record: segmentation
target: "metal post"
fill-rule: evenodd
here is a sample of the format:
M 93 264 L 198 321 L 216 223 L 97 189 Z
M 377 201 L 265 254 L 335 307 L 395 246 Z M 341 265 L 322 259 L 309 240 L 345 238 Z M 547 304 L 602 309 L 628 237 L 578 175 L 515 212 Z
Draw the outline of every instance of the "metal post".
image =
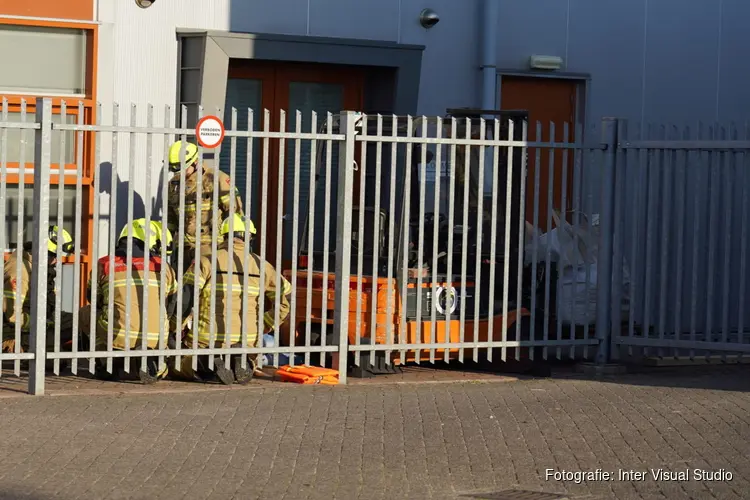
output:
M 345 384 L 347 379 L 348 347 L 349 295 L 351 256 L 351 239 L 353 200 L 352 194 L 353 190 L 355 151 L 355 138 L 358 113 L 350 111 L 341 111 L 339 132 L 345 135 L 345 141 L 340 145 L 339 152 L 338 181 L 337 196 L 337 220 L 335 274 L 334 331 L 338 333 L 338 362 L 339 380 L 341 384 Z
M 606 148 L 603 161 L 600 224 L 600 240 L 597 275 L 597 306 L 596 329 L 597 337 L 600 341 L 596 356 L 596 364 L 607 364 L 610 360 L 611 322 L 612 272 L 613 261 L 614 219 L 615 176 L 617 139 L 617 120 L 613 118 L 603 118 L 602 123 L 602 141 Z
M 30 349 L 34 356 L 30 363 L 28 392 L 33 395 L 44 395 L 46 355 L 47 314 L 48 246 L 49 203 L 50 199 L 50 173 L 52 130 L 52 104 L 50 98 L 36 98 L 36 121 L 41 126 L 35 132 L 34 182 L 33 191 L 34 212 L 32 230 L 32 261 L 31 282 L 29 287 L 31 308 L 30 329 Z

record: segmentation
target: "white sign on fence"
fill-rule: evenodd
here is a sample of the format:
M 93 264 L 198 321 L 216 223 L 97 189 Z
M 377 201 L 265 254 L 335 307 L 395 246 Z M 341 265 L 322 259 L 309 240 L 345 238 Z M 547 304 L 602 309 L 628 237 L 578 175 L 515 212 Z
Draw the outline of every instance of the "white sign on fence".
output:
M 223 140 L 225 133 L 225 129 L 223 123 L 218 117 L 211 115 L 203 117 L 199 120 L 196 126 L 196 137 L 199 144 L 204 148 L 211 149 L 218 147 Z

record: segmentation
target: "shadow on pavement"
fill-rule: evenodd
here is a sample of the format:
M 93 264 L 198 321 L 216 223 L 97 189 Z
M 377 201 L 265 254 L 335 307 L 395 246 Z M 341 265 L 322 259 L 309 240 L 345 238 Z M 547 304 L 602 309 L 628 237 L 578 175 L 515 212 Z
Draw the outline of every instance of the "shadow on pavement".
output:
M 57 500 L 66 500 L 71 497 L 61 496 L 58 494 L 43 495 L 35 493 L 30 493 L 22 488 L 8 488 L 0 485 L 0 500 L 49 500 L 53 498 Z

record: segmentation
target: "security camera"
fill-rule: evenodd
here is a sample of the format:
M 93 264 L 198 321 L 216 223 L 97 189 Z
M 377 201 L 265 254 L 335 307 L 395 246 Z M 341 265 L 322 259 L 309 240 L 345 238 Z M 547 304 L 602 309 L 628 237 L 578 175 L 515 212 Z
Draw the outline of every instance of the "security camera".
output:
M 151 6 L 156 0 L 135 0 L 136 5 L 141 8 L 145 9 Z
M 431 9 L 425 9 L 420 12 L 419 21 L 422 27 L 429 29 L 435 26 L 440 20 L 439 16 L 436 12 Z

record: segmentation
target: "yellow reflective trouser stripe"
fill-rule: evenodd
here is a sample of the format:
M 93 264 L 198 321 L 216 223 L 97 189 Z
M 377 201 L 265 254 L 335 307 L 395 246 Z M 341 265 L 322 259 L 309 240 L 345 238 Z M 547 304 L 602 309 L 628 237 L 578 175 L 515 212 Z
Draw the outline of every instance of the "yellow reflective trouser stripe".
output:
M 186 285 L 190 285 L 195 284 L 195 275 L 193 271 L 189 271 L 184 275 L 183 280 L 183 284 Z M 204 283 L 202 279 L 201 279 L 198 284 L 198 288 L 202 288 Z
M 264 322 L 269 328 L 273 328 L 275 325 L 274 319 L 275 320 L 274 316 L 275 315 L 270 312 L 265 312 L 263 318 Z
M 145 280 L 141 278 L 131 277 L 130 282 L 132 285 L 141 286 L 147 283 L 149 286 L 158 287 L 160 286 L 161 282 L 155 279 Z M 124 279 L 113 280 L 114 286 L 115 288 L 127 286 L 128 281 L 127 278 L 122 278 Z
M 14 301 L 17 297 L 17 293 L 11 290 L 4 290 L 4 292 L 3 294 L 5 298 L 13 299 Z
M 209 346 L 211 345 L 210 341 L 211 341 L 210 333 L 206 332 L 207 333 L 199 333 L 198 338 L 198 342 Z M 229 334 L 229 345 L 239 343 L 242 341 L 242 337 L 240 333 L 234 334 Z M 215 345 L 219 345 L 224 343 L 227 333 L 215 333 Z M 257 338 L 257 333 L 248 330 L 248 346 L 252 348 L 252 343 L 253 337 Z
M 221 196 L 220 199 L 221 202 L 226 203 L 230 201 L 231 193 L 228 193 L 228 194 Z
M 144 335 L 139 331 L 133 331 L 121 329 L 117 329 L 113 328 L 113 337 L 128 337 L 131 339 L 141 339 Z M 157 341 L 161 338 L 159 333 L 147 332 L 146 335 L 146 341 Z M 108 331 L 108 322 L 103 318 L 99 318 L 98 323 L 105 331 Z M 165 330 L 165 337 L 167 333 Z
M 248 285 L 247 290 L 243 288 L 242 284 L 231 284 L 231 289 L 229 284 L 223 283 L 217 283 L 215 287 L 217 291 L 225 292 L 230 291 L 239 294 L 246 290 L 250 296 L 260 296 L 260 289 L 257 287 Z M 206 287 L 209 292 L 213 288 L 209 282 Z

